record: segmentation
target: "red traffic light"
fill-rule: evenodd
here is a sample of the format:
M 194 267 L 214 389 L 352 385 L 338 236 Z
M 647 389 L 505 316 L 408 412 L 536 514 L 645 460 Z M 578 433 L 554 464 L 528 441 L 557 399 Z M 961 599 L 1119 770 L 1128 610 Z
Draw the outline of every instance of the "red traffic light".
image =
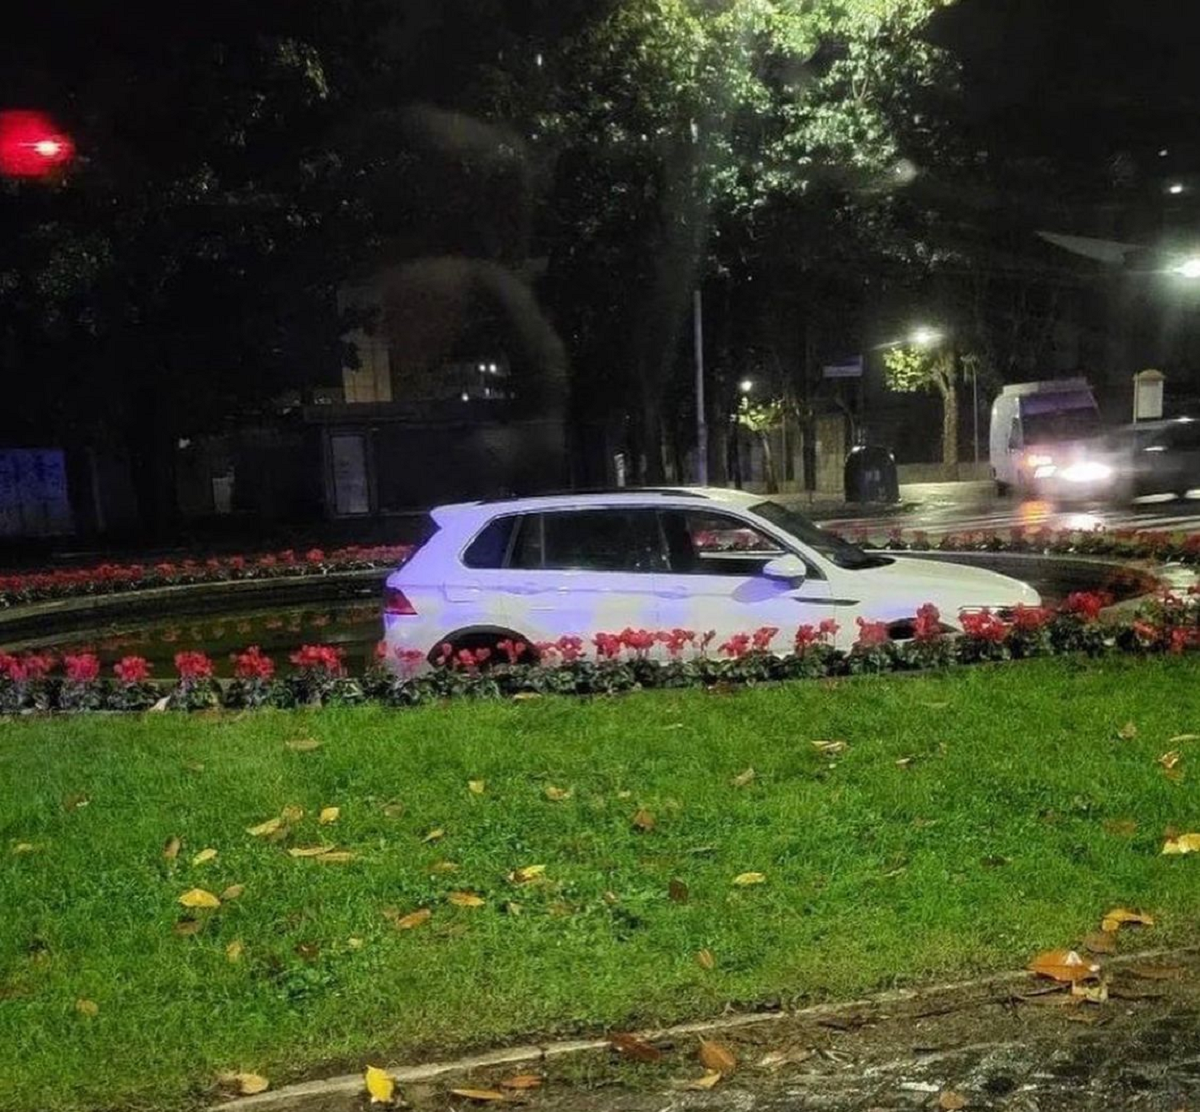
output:
M 40 112 L 24 110 L 0 110 L 0 175 L 16 178 L 42 178 L 51 176 L 62 170 L 73 158 L 75 151 L 74 142 L 48 116 Z

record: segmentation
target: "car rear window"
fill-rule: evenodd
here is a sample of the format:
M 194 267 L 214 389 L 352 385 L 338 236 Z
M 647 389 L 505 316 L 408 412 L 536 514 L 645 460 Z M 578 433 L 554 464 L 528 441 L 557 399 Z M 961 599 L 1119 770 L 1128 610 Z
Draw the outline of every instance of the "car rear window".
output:
M 468 546 L 463 555 L 464 566 L 474 569 L 498 569 L 504 567 L 515 525 L 518 519 L 516 515 L 508 515 L 491 520 Z

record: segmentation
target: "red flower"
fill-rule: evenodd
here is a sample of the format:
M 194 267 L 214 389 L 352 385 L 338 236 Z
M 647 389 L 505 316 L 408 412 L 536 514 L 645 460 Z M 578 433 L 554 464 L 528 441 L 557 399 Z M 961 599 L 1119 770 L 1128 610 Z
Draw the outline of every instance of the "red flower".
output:
M 865 650 L 885 645 L 891 640 L 887 624 L 881 621 L 867 621 L 860 617 L 855 620 L 859 628 L 859 633 L 854 646 L 855 648 Z
M 17 657 L 8 653 L 0 652 L 0 675 L 9 679 L 14 682 L 23 682 L 25 675 L 23 667 Z
M 270 554 L 266 554 L 259 557 L 257 561 L 258 565 L 265 568 L 274 567 L 278 562 L 276 557 Z
M 841 627 L 834 619 L 823 619 L 818 626 L 818 633 L 821 639 L 833 639 L 839 631 Z
M 444 667 L 448 665 L 453 655 L 453 646 L 448 642 L 442 642 L 439 647 L 439 652 L 435 663 L 440 667 Z
M 227 563 L 229 568 L 234 571 L 242 571 L 245 567 L 247 562 L 245 557 L 241 555 L 234 555 L 228 559 Z
M 343 670 L 342 664 L 343 650 L 327 645 L 303 645 L 300 650 L 290 655 L 290 662 L 301 670 L 333 676 L 342 674 Z
M 1155 642 L 1159 640 L 1162 632 L 1158 627 L 1144 621 L 1139 620 L 1135 620 L 1131 626 L 1135 634 L 1144 641 Z
M 598 633 L 593 637 L 593 642 L 596 647 L 597 655 L 604 659 L 616 659 L 622 651 L 622 642 L 621 635 L 608 633 Z
M 279 562 L 283 564 L 290 565 L 295 564 L 297 561 L 294 550 L 289 549 L 281 551 L 278 555 Z
M 718 651 L 732 659 L 737 659 L 746 655 L 750 648 L 751 640 L 751 635 L 744 633 L 739 633 L 733 635 L 719 647 Z
M 519 661 L 520 657 L 527 652 L 528 648 L 524 641 L 510 639 L 506 638 L 498 642 L 497 647 L 498 651 L 502 652 L 510 665 L 514 665 Z
M 635 630 L 627 627 L 618 635 L 622 645 L 640 655 L 645 655 L 655 644 L 657 640 L 656 634 L 643 629 Z
M 385 660 L 388 654 L 388 646 L 386 641 L 381 640 L 376 643 L 374 650 L 374 658 L 377 662 Z
M 212 678 L 214 671 L 212 660 L 204 653 L 199 651 L 185 651 L 175 654 L 174 662 L 176 670 L 181 680 L 186 681 L 194 681 Z
M 670 657 L 676 659 L 680 656 L 685 645 L 694 644 L 695 638 L 694 631 L 677 628 L 670 631 L 659 631 L 656 635 L 656 639 L 665 646 Z
M 932 603 L 926 603 L 918 609 L 913 625 L 913 638 L 919 642 L 929 642 L 942 637 L 943 629 L 938 609 Z
M 1197 630 L 1178 626 L 1171 631 L 1169 647 L 1169 651 L 1174 654 L 1182 654 L 1185 649 L 1195 646 L 1197 642 Z
M 1018 604 L 1014 612 L 1012 622 L 1013 628 L 1023 633 L 1034 633 L 1043 628 L 1053 620 L 1055 615 L 1053 610 L 1041 607 L 1028 607 L 1023 604 Z
M 407 649 L 398 647 L 395 653 L 396 658 L 400 663 L 405 676 L 411 676 L 421 665 L 425 659 L 425 654 L 419 649 Z
M 583 639 L 575 635 L 563 635 L 554 644 L 554 648 L 561 656 L 564 663 L 572 663 L 581 659 L 585 654 Z
M 150 678 L 151 668 L 148 662 L 141 656 L 130 655 L 123 658 L 113 666 L 114 673 L 121 683 L 128 686 L 146 682 Z
M 970 612 L 963 614 L 961 620 L 964 634 L 992 643 L 1001 643 L 1007 635 L 1009 628 L 1005 622 L 986 609 L 978 612 Z
M 242 680 L 269 680 L 274 676 L 275 668 L 273 660 L 269 657 L 263 654 L 258 646 L 251 646 L 242 652 L 232 655 L 235 677 Z
M 100 663 L 98 658 L 94 653 L 86 652 L 75 654 L 69 654 L 64 657 L 64 662 L 66 677 L 69 682 L 80 684 L 93 682 L 98 679 L 100 671 Z
M 773 627 L 764 626 L 758 628 L 752 635 L 752 646 L 755 651 L 765 652 L 769 650 L 771 643 L 779 631 L 777 627 Z
M 324 552 L 319 548 L 314 548 L 305 553 L 305 562 L 312 564 L 319 564 L 324 562 L 326 558 Z
M 1111 603 L 1111 599 L 1106 595 L 1095 592 L 1075 592 L 1069 595 L 1062 608 L 1065 613 L 1071 614 L 1086 622 L 1092 622 L 1097 620 L 1102 610 Z

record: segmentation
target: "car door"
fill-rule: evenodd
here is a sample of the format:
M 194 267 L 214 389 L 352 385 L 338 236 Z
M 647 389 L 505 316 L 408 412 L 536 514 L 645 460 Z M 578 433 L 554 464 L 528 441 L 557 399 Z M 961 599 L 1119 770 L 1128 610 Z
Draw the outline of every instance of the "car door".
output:
M 660 510 L 660 516 L 669 554 L 670 569 L 658 577 L 663 628 L 694 630 L 698 635 L 714 630 L 714 651 L 739 632 L 751 634 L 764 626 L 780 630 L 772 648 L 788 648 L 799 625 L 817 625 L 835 614 L 830 584 L 808 559 L 808 575 L 798 582 L 764 576 L 763 567 L 778 556 L 792 554 L 779 541 L 737 515 L 700 508 Z
M 508 560 L 505 581 L 506 607 L 513 630 L 535 641 L 554 640 L 565 635 L 577 635 L 589 640 L 598 632 L 619 632 L 628 627 L 656 630 L 660 623 L 656 577 L 666 569 L 666 553 L 654 509 L 635 507 L 593 507 L 576 509 L 556 509 L 522 515 Z

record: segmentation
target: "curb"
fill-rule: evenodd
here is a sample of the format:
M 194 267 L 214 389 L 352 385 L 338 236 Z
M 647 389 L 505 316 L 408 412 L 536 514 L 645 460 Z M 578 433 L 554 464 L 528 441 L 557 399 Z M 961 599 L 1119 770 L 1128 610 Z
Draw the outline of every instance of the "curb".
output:
M 1031 973 L 1024 969 L 993 974 L 965 980 L 883 992 L 849 1001 L 814 1005 L 805 1008 L 742 1013 L 635 1032 L 636 1038 L 654 1042 L 764 1025 L 787 1020 L 822 1020 L 867 1008 L 906 1002 L 973 989 L 1000 988 L 1030 980 Z M 389 1076 L 400 1086 L 496 1066 L 526 1066 L 611 1048 L 611 1041 L 605 1037 L 524 1044 L 457 1058 L 406 1066 L 400 1065 L 384 1067 Z M 251 1096 L 222 1101 L 209 1106 L 208 1112 L 343 1112 L 358 1105 L 365 1089 L 362 1072 L 295 1084 Z M 1109 958 L 1107 968 L 1154 959 L 1200 955 L 1199 945 L 1136 952 Z

